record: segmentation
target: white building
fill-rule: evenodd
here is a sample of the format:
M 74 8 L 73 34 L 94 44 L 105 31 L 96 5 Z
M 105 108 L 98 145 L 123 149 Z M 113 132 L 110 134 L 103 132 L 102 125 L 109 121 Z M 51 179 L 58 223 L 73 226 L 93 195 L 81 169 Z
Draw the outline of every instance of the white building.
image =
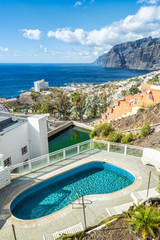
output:
M 46 117 L 38 115 L 35 115 L 27 119 L 17 118 L 8 114 L 0 114 L 0 149 L 1 161 L 0 165 L 4 166 L 8 166 L 17 164 L 28 160 L 48 153 L 48 141 L 47 124 Z
M 41 92 L 39 91 L 48 89 L 49 86 L 47 81 L 46 83 L 44 79 L 41 80 L 37 81 L 34 82 L 34 91 L 37 92 Z

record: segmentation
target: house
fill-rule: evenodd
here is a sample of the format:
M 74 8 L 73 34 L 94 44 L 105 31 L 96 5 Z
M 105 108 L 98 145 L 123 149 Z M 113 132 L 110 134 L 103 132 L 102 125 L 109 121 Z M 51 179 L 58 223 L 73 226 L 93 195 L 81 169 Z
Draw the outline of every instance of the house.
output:
M 142 86 L 141 84 L 141 89 L 142 93 L 136 94 L 133 96 L 127 96 L 120 100 L 114 100 L 113 107 L 111 108 L 107 108 L 107 112 L 103 114 L 102 113 L 102 118 L 101 120 L 97 120 L 97 123 L 109 122 L 109 121 L 135 114 L 140 107 L 142 106 L 146 107 L 150 104 L 155 104 L 160 102 L 160 86 L 158 85 L 143 84 Z
M 18 118 L 12 115 L 0 113 L 0 157 L 1 155 L 0 164 L 2 166 L 8 166 L 17 164 L 28 160 L 48 153 L 48 143 L 47 124 L 46 117 L 39 115 L 34 115 L 26 119 L 22 118 Z

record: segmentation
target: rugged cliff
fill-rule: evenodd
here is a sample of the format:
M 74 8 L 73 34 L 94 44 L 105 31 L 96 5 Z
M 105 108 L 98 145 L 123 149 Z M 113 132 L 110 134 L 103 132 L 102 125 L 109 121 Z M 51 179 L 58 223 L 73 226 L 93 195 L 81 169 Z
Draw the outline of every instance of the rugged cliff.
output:
M 106 68 L 123 68 L 128 69 L 149 70 L 159 70 L 160 68 L 160 38 L 151 39 L 153 38 L 151 37 L 147 38 L 144 38 L 136 41 L 123 43 L 124 44 L 115 45 L 109 52 L 104 54 L 98 58 L 95 62 L 95 64 L 101 65 Z

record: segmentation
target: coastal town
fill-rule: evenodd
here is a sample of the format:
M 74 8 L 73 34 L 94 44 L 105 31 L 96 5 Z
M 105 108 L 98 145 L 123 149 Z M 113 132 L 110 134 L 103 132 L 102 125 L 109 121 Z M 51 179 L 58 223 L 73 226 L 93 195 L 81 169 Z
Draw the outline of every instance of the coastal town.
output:
M 10 99 L 1 98 L 0 100 L 1 106 L 0 104 L 1 111 L 6 112 L 12 112 L 15 114 L 27 114 L 31 115 L 36 113 L 47 114 L 56 119 L 63 120 L 73 119 L 74 120 L 82 120 L 86 121 L 90 119 L 93 124 L 99 123 L 106 122 L 137 113 L 138 109 L 144 107 L 146 108 L 160 102 L 160 71 L 155 71 L 144 75 L 119 81 L 109 82 L 102 84 L 96 85 L 76 84 L 72 84 L 69 86 L 57 88 L 49 87 L 49 83 L 43 79 L 39 81 L 34 82 L 34 86 L 31 90 L 27 90 L 20 94 L 20 96 L 16 98 Z M 67 116 L 62 116 L 64 115 L 63 111 L 59 114 L 55 99 L 53 99 L 58 97 L 53 95 L 53 89 L 60 89 L 62 94 L 66 96 L 70 106 L 67 111 L 72 111 L 72 114 L 68 114 Z M 83 112 L 79 118 L 77 112 L 76 106 L 72 103 L 72 97 L 74 93 L 80 96 L 79 100 L 81 103 L 81 108 L 83 105 Z M 39 102 L 37 111 L 34 105 L 37 100 Z M 79 113 L 82 109 L 78 109 Z M 99 119 L 94 119 L 94 117 Z

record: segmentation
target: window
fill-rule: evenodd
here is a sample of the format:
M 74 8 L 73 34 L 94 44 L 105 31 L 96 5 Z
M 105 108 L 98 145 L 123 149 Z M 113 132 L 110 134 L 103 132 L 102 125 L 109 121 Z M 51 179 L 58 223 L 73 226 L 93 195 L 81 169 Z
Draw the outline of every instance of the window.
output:
M 11 157 L 10 157 L 5 160 L 4 161 L 4 166 L 7 167 L 5 166 L 10 166 L 12 162 L 11 161 Z
M 22 155 L 26 154 L 28 152 L 27 147 L 26 145 L 25 147 L 24 147 L 21 149 L 22 153 Z

